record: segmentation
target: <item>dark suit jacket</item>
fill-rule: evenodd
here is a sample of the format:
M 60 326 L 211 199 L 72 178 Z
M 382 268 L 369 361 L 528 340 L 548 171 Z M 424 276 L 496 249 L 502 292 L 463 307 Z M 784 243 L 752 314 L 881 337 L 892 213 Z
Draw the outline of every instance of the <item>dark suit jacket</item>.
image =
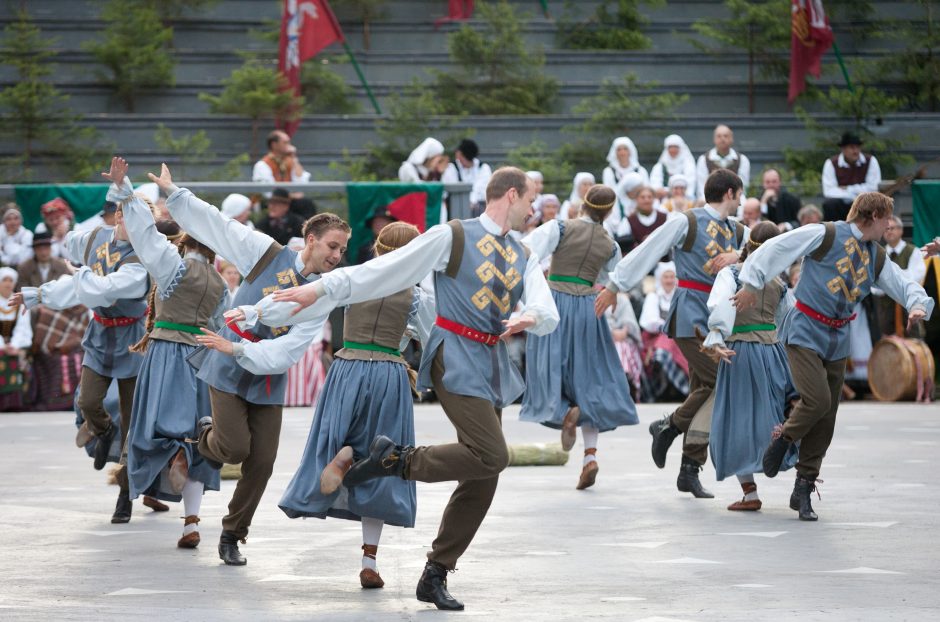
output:
M 35 258 L 22 262 L 18 268 L 18 279 L 16 289 L 18 291 L 23 287 L 38 287 L 44 283 L 58 279 L 59 277 L 69 273 L 65 261 L 59 258 L 54 257 L 49 260 L 51 265 L 46 279 L 43 281 L 37 264 Z
M 777 224 L 788 222 L 794 229 L 799 226 L 797 215 L 802 206 L 800 199 L 781 188 L 780 193 L 768 201 L 768 211 L 767 216 L 769 220 Z M 761 190 L 761 194 L 754 195 L 760 197 L 764 193 Z

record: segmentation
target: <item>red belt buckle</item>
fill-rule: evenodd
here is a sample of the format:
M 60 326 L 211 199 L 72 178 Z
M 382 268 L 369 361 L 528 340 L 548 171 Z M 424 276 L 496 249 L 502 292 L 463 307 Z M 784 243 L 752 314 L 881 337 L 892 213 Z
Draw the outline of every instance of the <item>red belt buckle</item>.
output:
M 842 328 L 857 317 L 857 313 L 853 313 L 849 318 L 833 318 L 823 315 L 797 299 L 796 308 L 803 313 L 811 318 L 832 328 Z
M 444 329 L 466 338 L 491 347 L 496 345 L 499 340 L 499 336 L 479 331 L 442 317 L 438 315 L 435 324 Z
M 712 286 L 698 281 L 691 280 L 687 280 L 680 279 L 678 282 L 678 286 L 683 288 L 696 290 L 701 291 L 706 293 L 710 293 L 712 289 Z

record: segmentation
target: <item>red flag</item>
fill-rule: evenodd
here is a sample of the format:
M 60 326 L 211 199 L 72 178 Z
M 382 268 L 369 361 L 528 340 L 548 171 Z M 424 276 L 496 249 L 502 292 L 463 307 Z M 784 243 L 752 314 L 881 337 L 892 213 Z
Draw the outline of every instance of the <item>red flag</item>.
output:
M 439 27 L 442 23 L 450 21 L 458 21 L 472 18 L 474 7 L 474 0 L 449 0 L 449 5 L 448 16 L 439 18 L 434 22 L 435 28 Z
M 388 213 L 399 220 L 415 225 L 422 233 L 426 230 L 427 224 L 426 215 L 428 199 L 427 193 L 423 192 L 413 192 L 404 195 L 394 200 L 386 206 Z
M 805 88 L 805 78 L 807 73 L 819 78 L 821 70 L 821 58 L 833 43 L 833 35 L 821 0 L 791 0 L 791 59 L 788 100 L 791 104 Z
M 332 43 L 344 41 L 344 36 L 337 20 L 326 0 L 285 0 L 281 27 L 278 69 L 286 77 L 290 88 L 298 96 L 301 90 L 300 76 L 302 63 L 315 55 Z M 279 120 L 278 125 L 289 134 L 293 134 L 299 125 L 299 119 L 293 121 Z

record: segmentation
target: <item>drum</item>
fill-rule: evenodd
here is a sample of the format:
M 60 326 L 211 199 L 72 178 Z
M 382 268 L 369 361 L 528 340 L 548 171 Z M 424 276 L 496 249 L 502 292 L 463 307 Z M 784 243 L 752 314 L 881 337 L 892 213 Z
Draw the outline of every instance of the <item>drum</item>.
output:
M 933 356 L 926 344 L 920 340 L 890 336 L 879 341 L 873 349 L 868 364 L 868 376 L 869 386 L 875 398 L 881 401 L 911 401 L 926 402 L 931 401 L 933 393 L 935 369 Z

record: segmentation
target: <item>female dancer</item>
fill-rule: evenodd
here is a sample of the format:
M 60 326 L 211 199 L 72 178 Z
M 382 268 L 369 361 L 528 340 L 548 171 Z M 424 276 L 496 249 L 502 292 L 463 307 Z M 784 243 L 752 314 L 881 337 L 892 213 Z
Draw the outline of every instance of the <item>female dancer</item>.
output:
M 711 455 L 719 481 L 732 474 L 737 476 L 744 493 L 744 498 L 728 506 L 730 511 L 755 511 L 762 508 L 753 474 L 762 471 L 762 459 L 767 439 L 776 425 L 783 423 L 791 401 L 798 397 L 794 388 L 785 349 L 777 338 L 778 318 L 783 319 L 786 307 L 786 286 L 779 277 L 767 283 L 756 306 L 737 314 L 731 299 L 741 286 L 738 276 L 741 268 L 741 263 L 722 269 L 718 274 L 707 304 L 710 311 L 708 322 L 709 334 L 703 345 L 703 350 L 720 360 L 716 383 L 710 441 Z M 778 227 L 772 222 L 760 222 L 753 228 L 741 256 L 742 263 L 750 252 L 779 233 Z M 783 467 L 790 468 L 797 462 L 797 450 L 793 445 Z
M 619 248 L 605 230 L 602 224 L 614 206 L 616 197 L 612 188 L 595 184 L 586 193 L 580 218 L 573 220 L 547 222 L 522 241 L 538 256 L 553 255 L 548 282 L 561 319 L 555 331 L 544 336 L 528 335 L 527 340 L 526 390 L 519 419 L 561 429 L 562 448 L 570 451 L 576 439 L 576 427 L 581 427 L 585 455 L 577 489 L 586 489 L 594 484 L 598 470 L 596 455 L 598 433 L 638 423 L 634 402 L 605 318 L 597 318 L 594 311 L 595 283 L 615 267 L 620 258 Z
M 213 266 L 214 253 L 194 239 L 179 232 L 179 227 L 173 224 L 177 234 L 163 235 L 145 204 L 133 195 L 133 187 L 126 176 L 127 164 L 122 158 L 113 158 L 110 173 L 103 175 L 113 183 L 108 199 L 123 205 L 124 220 L 130 242 L 153 280 L 145 336 L 130 349 L 145 354 L 136 385 L 128 441 L 128 472 L 131 497 L 146 494 L 173 501 L 183 500 L 185 516 L 183 534 L 176 544 L 182 548 L 194 548 L 199 545 L 198 514 L 204 489 L 219 490 L 220 476 L 186 440 L 197 437 L 197 422 L 211 412 L 207 385 L 198 379 L 186 359 L 197 347 L 195 337 L 205 325 L 215 329 L 223 323 L 222 314 L 228 306 L 228 293 L 225 283 Z M 170 240 L 179 237 L 178 245 Z

